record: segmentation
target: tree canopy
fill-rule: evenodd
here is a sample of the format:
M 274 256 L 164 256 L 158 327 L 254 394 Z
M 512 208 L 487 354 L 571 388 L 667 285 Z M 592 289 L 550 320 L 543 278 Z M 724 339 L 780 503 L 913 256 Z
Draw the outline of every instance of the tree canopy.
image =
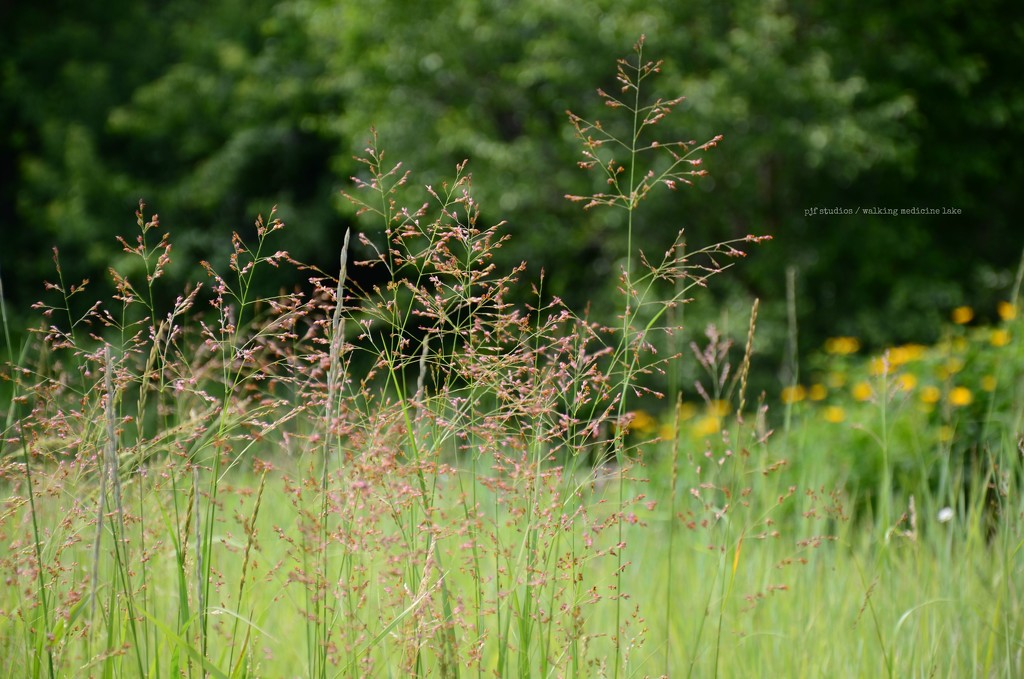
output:
M 485 222 L 508 221 L 507 266 L 527 259 L 534 276 L 544 269 L 546 289 L 578 307 L 613 295 L 623 230 L 610 213 L 584 212 L 563 197 L 592 190 L 591 177 L 578 169 L 579 152 L 565 111 L 603 116 L 596 88 L 614 88 L 614 63 L 644 33 L 651 57 L 665 60 L 653 94 L 687 97 L 663 130 L 666 137 L 703 141 L 721 133 L 725 140 L 704 159 L 709 175 L 687 189 L 652 202 L 636 229 L 644 248 L 658 252 L 682 228 L 696 246 L 753 232 L 775 237 L 746 262 L 724 295 L 764 297 L 767 319 L 784 317 L 786 269 L 797 270 L 800 337 L 813 346 L 830 334 L 856 335 L 870 345 L 931 338 L 948 310 L 967 301 L 989 309 L 1006 289 L 1022 250 L 1020 185 L 1024 184 L 1024 92 L 1016 72 L 1024 57 L 1024 18 L 1010 1 L 865 3 L 743 0 L 734 3 L 549 0 L 435 2 L 290 0 L 130 2 L 0 3 L 0 21 L 11 28 L 0 63 L 0 214 L 5 292 L 24 309 L 51 271 L 50 247 L 58 244 L 73 275 L 94 275 L 109 266 L 115 235 L 130 233 L 140 198 L 175 235 L 179 279 L 200 275 L 187 262 L 226 256 L 227 236 L 276 206 L 289 227 L 287 248 L 296 258 L 330 268 L 354 213 L 339 196 L 373 127 L 390 159 L 403 162 L 424 185 L 451 175 L 455 164 L 467 158 Z M 865 208 L 939 208 L 940 214 L 867 214 Z M 820 208 L 859 210 L 856 214 L 824 214 Z

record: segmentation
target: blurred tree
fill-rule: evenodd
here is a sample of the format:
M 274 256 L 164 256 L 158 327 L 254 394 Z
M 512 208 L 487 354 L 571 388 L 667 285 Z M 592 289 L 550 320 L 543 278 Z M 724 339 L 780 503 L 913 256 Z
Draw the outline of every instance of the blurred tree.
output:
M 148 3 L 114 0 L 103 4 L 53 1 L 27 3 L 6 2 L 0 5 L 0 24 L 7 27 L 4 50 L 0 54 L 0 224 L 2 229 L 6 291 L 38 293 L 40 278 L 52 270 L 48 246 L 60 242 L 72 260 L 83 256 L 112 210 L 123 221 L 131 220 L 131 203 L 125 204 L 117 186 L 108 182 L 107 160 L 116 158 L 121 150 L 104 139 L 102 132 L 111 103 L 127 99 L 137 85 L 156 75 L 166 60 L 166 41 L 159 30 L 159 13 Z
M 720 285 L 738 299 L 756 293 L 775 305 L 762 306 L 764 351 L 781 340 L 786 267 L 799 269 L 801 342 L 812 348 L 828 334 L 858 335 L 869 345 L 929 336 L 946 309 L 966 301 L 985 302 L 1003 285 L 1020 252 L 1021 146 L 1024 94 L 1014 75 L 1024 56 L 1023 23 L 1010 1 L 887 4 L 872 0 L 854 7 L 836 0 L 642 2 L 638 0 L 404 1 L 294 0 L 130 2 L 44 2 L 0 4 L 4 25 L 17 26 L 0 60 L 0 225 L 4 229 L 4 278 L 30 300 L 49 269 L 48 246 L 56 242 L 86 270 L 107 265 L 113 234 L 131 232 L 135 204 L 142 197 L 175 233 L 180 263 L 212 257 L 228 236 L 277 204 L 290 228 L 286 247 L 298 257 L 332 268 L 343 225 L 353 215 L 337 198 L 374 124 L 390 159 L 404 161 L 420 183 L 437 183 L 468 157 L 485 222 L 508 220 L 507 264 L 527 259 L 533 275 L 546 270 L 546 289 L 579 306 L 590 300 L 607 309 L 624 245 L 622 226 L 611 211 L 583 213 L 562 196 L 589 191 L 593 178 L 577 168 L 578 153 L 564 111 L 613 119 L 593 91 L 614 88 L 614 60 L 646 33 L 650 57 L 666 59 L 663 76 L 650 82 L 656 95 L 689 97 L 657 131 L 661 139 L 726 140 L 704 158 L 710 176 L 680 193 L 652 199 L 636 228 L 647 251 L 659 252 L 682 227 L 694 246 L 755 231 L 777 236 Z M 959 207 L 958 216 L 806 216 L 808 207 Z
M 1024 202 L 1017 188 L 1024 179 L 1024 163 L 1017 149 L 1024 145 L 1024 92 L 1013 64 L 1024 63 L 1024 16 L 1013 3 L 996 1 L 893 4 L 873 1 L 852 6 L 836 1 L 810 5 L 838 69 L 870 83 L 860 98 L 875 102 L 896 95 L 912 103 L 900 132 L 908 151 L 895 162 L 876 164 L 842 190 L 847 205 L 956 208 L 962 214 L 916 217 L 838 219 L 833 223 L 842 236 L 815 239 L 818 255 L 804 283 L 816 291 L 820 319 L 815 323 L 820 333 L 829 319 L 839 334 L 858 332 L 874 343 L 930 339 L 953 306 L 974 304 L 992 314 L 997 298 L 1006 294 L 1024 244 L 1018 221 Z M 856 243 L 856 247 L 844 248 L 844 241 Z M 871 313 L 879 305 L 885 313 Z
M 515 236 L 509 255 L 547 270 L 549 287 L 577 305 L 615 289 L 618 256 L 623 252 L 623 228 L 612 213 L 583 214 L 563 200 L 563 193 L 586 193 L 588 178 L 574 167 L 579 155 L 564 119 L 565 108 L 612 118 L 614 112 L 597 110 L 596 86 L 613 87 L 613 62 L 640 33 L 648 34 L 651 56 L 666 59 L 665 76 L 651 85 L 663 96 L 687 95 L 685 107 L 658 131 L 665 138 L 704 140 L 723 132 L 726 141 L 706 157 L 711 176 L 680 196 L 663 196 L 649 205 L 639 226 L 641 243 L 654 252 L 668 243 L 679 228 L 687 228 L 695 245 L 757 231 L 778 236 L 741 275 L 746 288 L 780 301 L 786 266 L 795 263 L 811 283 L 799 305 L 813 340 L 834 329 L 832 320 L 854 309 L 883 314 L 873 280 L 879 273 L 890 283 L 909 246 L 885 237 L 852 249 L 848 242 L 858 226 L 825 218 L 807 219 L 805 209 L 814 206 L 848 206 L 856 184 L 883 168 L 905 173 L 917 151 L 909 131 L 915 119 L 915 97 L 903 86 L 884 81 L 877 89 L 869 76 L 843 57 L 845 29 L 811 4 L 751 1 L 731 4 L 529 0 L 512 5 L 485 0 L 427 3 L 413 13 L 402 3 L 377 3 L 371 10 L 354 3 L 303 4 L 310 33 L 328 65 L 327 83 L 348 103 L 344 111 L 324 122 L 338 137 L 352 139 L 354 151 L 371 123 L 380 128 L 385 147 L 433 180 L 463 158 L 470 158 L 483 208 L 488 220 L 508 219 Z M 865 263 L 859 281 L 846 278 L 840 284 L 860 293 L 841 295 L 818 279 L 843 255 Z M 912 248 L 929 241 L 930 231 L 917 220 L 903 219 L 900 228 L 919 231 Z M 890 221 L 881 237 L 894 232 Z
M 312 123 L 323 107 L 337 108 L 337 102 L 314 99 L 312 83 L 323 67 L 305 51 L 307 41 L 286 6 L 272 0 L 208 2 L 177 0 L 169 3 L 112 2 L 101 5 L 68 4 L 66 12 L 24 3 L 7 10 L 9 19 L 20 27 L 19 40 L 3 61 L 4 84 L 0 112 L 8 130 L 1 167 L 14 178 L 0 193 L 0 220 L 15 242 L 7 251 L 37 254 L 3 259 L 9 286 L 23 302 L 39 294 L 41 278 L 53 276 L 48 246 L 59 244 L 69 277 L 98 276 L 117 254 L 114 236 L 134 233 L 134 211 L 141 198 L 173 233 L 177 255 L 171 277 L 203 276 L 193 265 L 198 258 L 224 261 L 233 229 L 244 233 L 259 212 L 265 215 L 277 204 L 280 216 L 303 224 L 288 235 L 297 250 L 309 252 L 322 243 L 327 229 L 338 222 L 331 198 L 340 183 L 329 172 L 328 161 L 338 143 L 323 144 Z

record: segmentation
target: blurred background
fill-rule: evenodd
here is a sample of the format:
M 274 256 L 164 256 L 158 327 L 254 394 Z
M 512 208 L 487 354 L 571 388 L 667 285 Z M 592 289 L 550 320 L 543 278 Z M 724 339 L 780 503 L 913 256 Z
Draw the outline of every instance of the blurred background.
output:
M 703 141 L 722 133 L 725 141 L 704 155 L 709 176 L 683 191 L 656 196 L 643 209 L 637 228 L 644 249 L 659 254 L 683 228 L 691 248 L 750 233 L 772 235 L 685 313 L 696 335 L 711 321 L 742 337 L 753 297 L 762 298 L 757 345 L 781 384 L 788 384 L 787 271 L 793 280 L 800 351 L 817 351 L 830 336 L 854 337 L 866 352 L 897 343 L 934 341 L 954 308 L 970 305 L 979 324 L 993 319 L 1011 284 L 1024 247 L 1024 87 L 1024 20 L 1017 1 L 846 1 L 452 0 L 110 0 L 103 2 L 0 0 L 0 24 L 6 28 L 0 61 L 0 267 L 8 311 L 19 325 L 31 322 L 29 307 L 53 275 L 52 246 L 59 245 L 66 282 L 90 277 L 95 288 L 120 255 L 115 235 L 133 237 L 140 198 L 171 232 L 176 259 L 163 288 L 171 298 L 189 281 L 205 279 L 197 260 L 225 261 L 232 231 L 249 232 L 256 217 L 275 207 L 288 227 L 277 247 L 332 272 L 352 210 L 340 196 L 374 127 L 390 161 L 402 160 L 416 184 L 437 183 L 468 157 L 484 224 L 507 220 L 506 267 L 526 259 L 530 279 L 545 271 L 545 288 L 580 310 L 590 301 L 596 314 L 612 309 L 624 228 L 605 211 L 584 212 L 562 196 L 592 191 L 594 179 L 576 167 L 579 153 L 565 111 L 611 118 L 594 91 L 614 88 L 615 63 L 645 33 L 647 56 L 665 61 L 662 76 L 649 81 L 652 95 L 687 98 L 659 130 L 659 138 Z M 868 215 L 864 208 L 926 208 L 951 214 Z M 862 209 L 858 215 L 822 214 L 821 208 Z

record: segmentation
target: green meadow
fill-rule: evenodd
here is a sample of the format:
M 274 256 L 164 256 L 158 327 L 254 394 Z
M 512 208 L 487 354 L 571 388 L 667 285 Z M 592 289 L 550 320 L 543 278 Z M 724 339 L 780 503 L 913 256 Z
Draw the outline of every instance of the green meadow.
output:
M 857 337 L 838 334 L 791 369 L 787 385 L 773 393 L 753 388 L 752 365 L 759 357 L 758 302 L 752 302 L 737 332 L 688 328 L 689 301 L 772 242 L 757 234 L 705 245 L 696 227 L 663 243 L 634 240 L 634 222 L 650 193 L 686 188 L 720 140 L 680 143 L 659 138 L 657 126 L 679 103 L 650 95 L 647 80 L 659 74 L 640 42 L 616 73 L 622 91 L 601 94 L 610 124 L 570 114 L 583 168 L 595 175 L 593 194 L 568 197 L 586 210 L 605 210 L 623 234 L 616 312 L 601 320 L 567 307 L 528 266 L 502 270 L 492 259 L 510 237 L 501 225 L 482 224 L 467 164 L 417 198 L 418 182 L 371 141 L 347 198 L 372 228 L 348 234 L 331 271 L 300 263 L 287 254 L 289 229 L 273 213 L 258 220 L 251 241 L 235 234 L 226 267 L 195 263 L 203 281 L 165 304 L 162 275 L 174 260 L 173 233 L 143 204 L 110 272 L 114 295 L 97 301 L 83 282 L 64 280 L 60 258 L 29 338 L 15 339 L 5 315 L 4 418 L 0 468 L 0 674 L 13 677 L 1018 677 L 1024 675 L 1024 337 L 1020 271 L 995 309 L 953 308 L 939 341 L 867 352 Z M 286 268 L 306 284 L 272 295 L 262 290 L 261 277 Z M 684 363 L 699 375 L 695 384 L 679 378 Z

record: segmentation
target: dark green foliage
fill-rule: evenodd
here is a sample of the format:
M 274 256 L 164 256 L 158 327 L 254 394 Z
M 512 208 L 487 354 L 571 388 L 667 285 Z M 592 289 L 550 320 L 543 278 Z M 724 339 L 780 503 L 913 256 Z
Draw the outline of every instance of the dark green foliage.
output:
M 682 227 L 694 247 L 751 232 L 776 236 L 745 268 L 729 295 L 767 299 L 763 322 L 782 317 L 786 266 L 797 267 L 801 345 L 815 347 L 826 334 L 855 334 L 871 345 L 932 338 L 949 308 L 965 301 L 984 309 L 1005 287 L 1022 245 L 1015 223 L 1021 211 L 1024 96 L 1015 76 L 1024 58 L 1023 26 L 1009 2 L 908 4 L 819 2 L 668 2 L 529 0 L 513 4 L 483 0 L 420 3 L 274 0 L 209 3 L 179 0 L 167 3 L 8 3 L 0 12 L 12 31 L 0 65 L 0 222 L 7 289 L 24 309 L 50 271 L 49 247 L 59 243 L 71 278 L 100 275 L 112 236 L 127 232 L 140 197 L 175 231 L 181 278 L 195 259 L 225 257 L 213 248 L 277 204 L 279 217 L 293 225 L 287 249 L 296 257 L 329 268 L 352 211 L 337 197 L 374 125 L 390 158 L 402 158 L 425 179 L 446 177 L 457 162 L 469 158 L 485 223 L 507 220 L 513 237 L 504 264 L 528 259 L 533 276 L 546 271 L 546 290 L 579 307 L 593 300 L 598 314 L 616 285 L 625 231 L 612 212 L 582 213 L 562 196 L 595 188 L 579 168 L 565 109 L 593 117 L 602 114 L 594 83 L 613 90 L 608 64 L 643 32 L 666 66 L 657 93 L 688 98 L 662 134 L 702 142 L 720 132 L 726 139 L 706 162 L 710 175 L 678 200 L 654 199 L 635 232 L 650 254 L 666 247 Z M 958 208 L 954 216 L 807 216 L 814 207 Z M 302 281 L 274 280 L 272 286 L 289 286 Z

